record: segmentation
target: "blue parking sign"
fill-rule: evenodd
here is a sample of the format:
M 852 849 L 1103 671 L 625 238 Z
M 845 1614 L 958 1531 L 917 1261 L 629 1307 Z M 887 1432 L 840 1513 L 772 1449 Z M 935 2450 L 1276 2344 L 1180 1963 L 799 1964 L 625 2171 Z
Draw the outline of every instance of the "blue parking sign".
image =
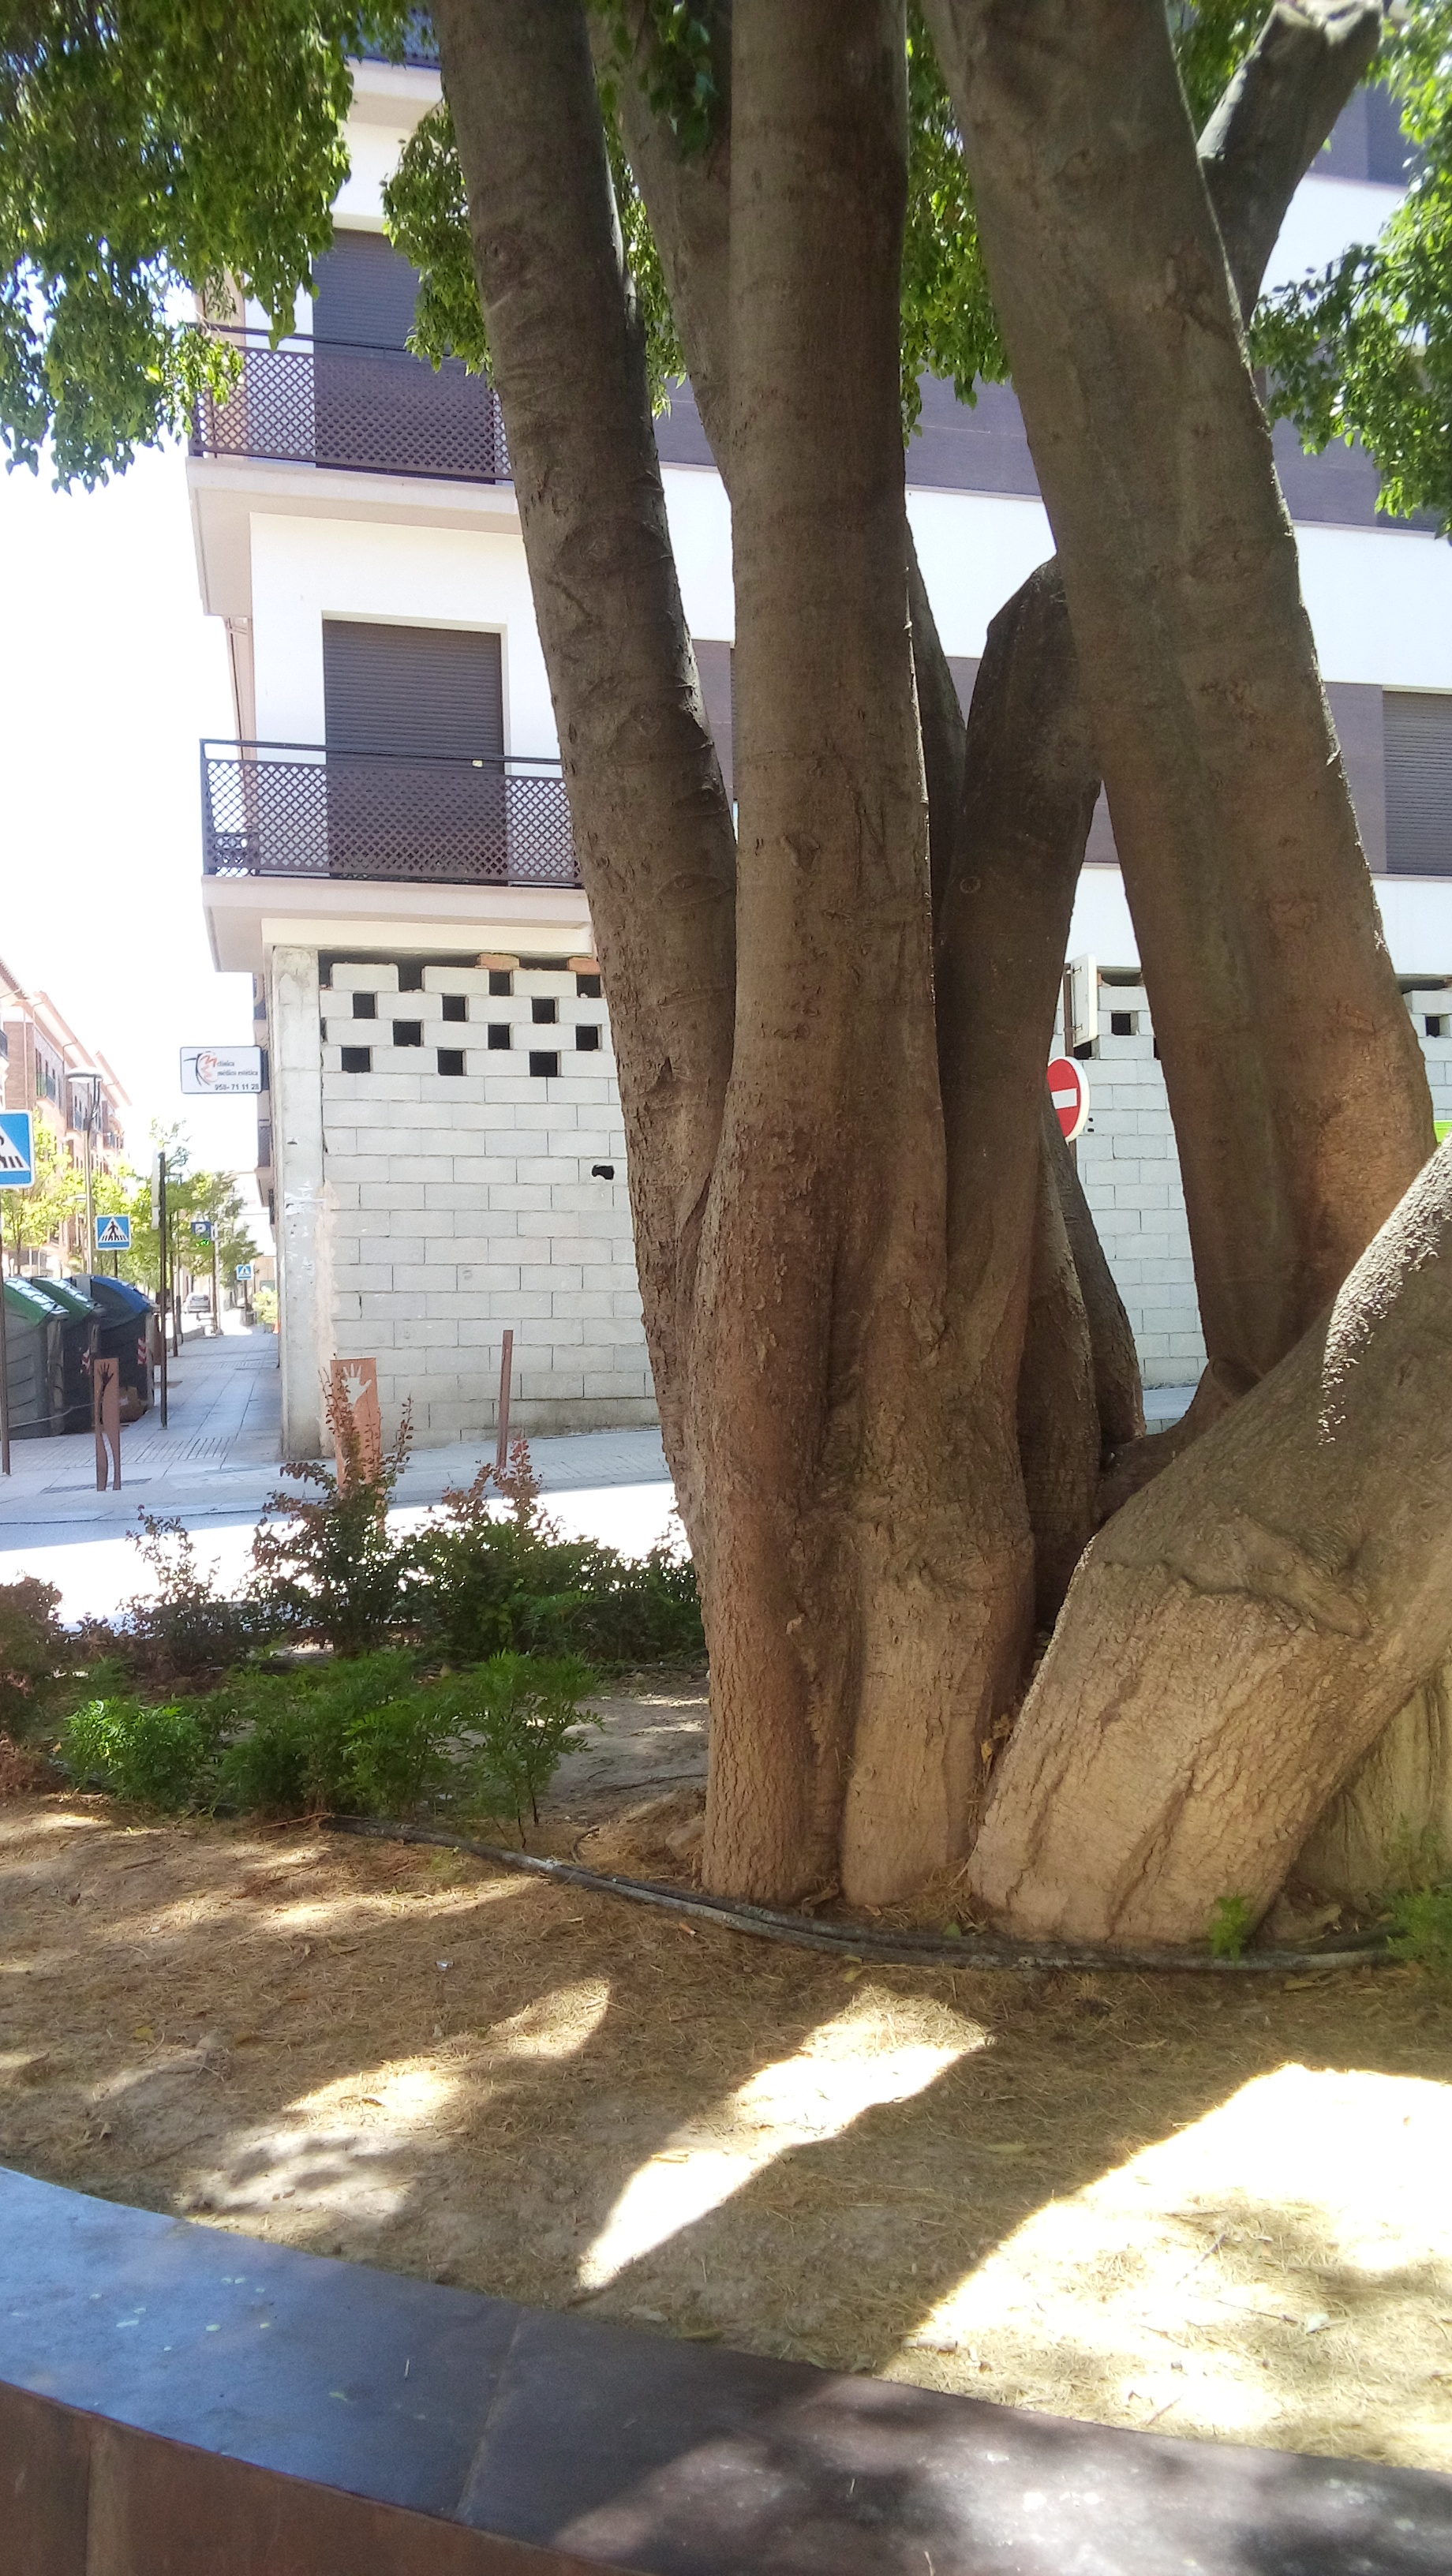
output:
M 35 1178 L 33 1131 L 31 1114 L 23 1111 L 0 1112 L 0 1188 L 24 1188 L 32 1186 Z

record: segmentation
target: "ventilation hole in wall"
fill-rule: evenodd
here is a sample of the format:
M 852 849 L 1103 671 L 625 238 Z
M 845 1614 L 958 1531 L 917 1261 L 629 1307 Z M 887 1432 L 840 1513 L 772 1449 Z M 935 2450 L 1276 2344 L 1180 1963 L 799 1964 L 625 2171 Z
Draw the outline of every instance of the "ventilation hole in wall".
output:
M 405 1021 L 395 1020 L 392 1024 L 392 1041 L 395 1047 L 421 1047 L 423 1042 L 423 1030 L 421 1021 Z
M 511 1025 L 506 1023 L 502 1024 L 490 1023 L 487 1029 L 487 1046 L 490 1051 L 507 1050 L 511 1047 Z
M 1135 1033 L 1135 1015 L 1127 1011 L 1112 1011 L 1110 1015 L 1110 1024 L 1111 1034 L 1117 1037 L 1132 1037 Z
M 529 1072 L 533 1076 L 550 1078 L 559 1075 L 559 1052 L 531 1051 L 529 1055 Z
M 491 969 L 488 976 L 488 990 L 491 997 L 509 997 L 513 991 L 513 975 L 509 970 Z
M 442 997 L 442 1019 L 447 1022 L 463 1022 L 467 1020 L 467 997 L 462 994 L 455 995 L 447 994 Z
M 598 973 L 576 972 L 576 992 L 578 998 L 600 999 L 602 995 L 601 977 Z
M 601 1043 L 601 1033 L 599 1024 L 580 1024 L 576 1031 L 576 1048 L 582 1051 L 598 1051 Z
M 398 968 L 398 991 L 403 992 L 420 992 L 424 989 L 423 980 L 423 967 L 421 963 L 400 964 Z
M 1446 1033 L 1447 1023 L 1445 1017 L 1440 1015 L 1425 1015 L 1424 1020 L 1424 1032 L 1427 1037 L 1441 1039 Z
M 344 1046 L 341 1051 L 341 1068 L 344 1073 L 365 1074 L 371 1072 L 371 1049 L 366 1047 Z
M 1157 1038 L 1153 1043 L 1153 1057 L 1155 1061 L 1159 1061 L 1161 1052 Z
M 518 960 L 519 969 L 526 971 L 555 973 L 562 971 L 564 961 L 558 956 L 531 956 L 521 955 Z
M 531 1001 L 532 1021 L 538 1025 L 554 1025 L 558 1018 L 558 1006 L 556 998 L 535 996 Z
M 465 1071 L 465 1055 L 463 1050 L 442 1049 L 438 1051 L 438 1070 L 441 1076 L 462 1076 Z
M 376 993 L 357 991 L 352 995 L 352 1015 L 355 1019 L 372 1020 L 377 1019 L 377 998 Z
M 615 1167 L 613 1163 L 597 1163 L 591 1167 L 591 1176 L 613 1181 L 615 1175 Z

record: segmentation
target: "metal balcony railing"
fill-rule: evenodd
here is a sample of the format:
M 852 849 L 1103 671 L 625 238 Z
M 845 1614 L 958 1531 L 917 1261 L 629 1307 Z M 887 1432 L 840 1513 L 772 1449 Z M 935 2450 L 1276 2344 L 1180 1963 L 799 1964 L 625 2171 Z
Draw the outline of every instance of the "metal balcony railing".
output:
M 348 751 L 305 745 L 205 740 L 202 745 L 203 862 L 205 874 L 575 887 L 579 879 L 566 791 L 558 762 L 491 758 L 473 760 L 406 753 Z
M 242 351 L 242 378 L 227 401 L 203 395 L 192 424 L 191 453 L 316 465 L 338 470 L 487 483 L 508 481 L 510 470 L 498 401 L 486 379 L 450 359 L 440 370 L 402 350 L 312 340 L 296 334 L 274 350 L 264 333 L 219 327 L 214 334 Z

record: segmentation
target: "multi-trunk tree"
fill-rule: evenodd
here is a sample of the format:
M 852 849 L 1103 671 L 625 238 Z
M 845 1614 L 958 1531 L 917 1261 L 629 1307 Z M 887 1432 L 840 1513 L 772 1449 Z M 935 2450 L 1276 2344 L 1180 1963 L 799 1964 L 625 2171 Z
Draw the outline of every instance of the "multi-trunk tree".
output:
M 1000 1923 L 1104 1939 L 1197 1939 L 1223 1894 L 1265 1907 L 1362 1760 L 1452 1639 L 1452 1428 L 1432 1395 L 1452 1344 L 1452 1168 L 1436 1156 L 1422 1062 L 1384 945 L 1322 689 L 1244 326 L 1287 201 L 1379 44 L 1375 0 L 1281 0 L 1260 31 L 1235 7 L 1177 13 L 1178 61 L 1162 0 L 933 0 L 907 25 L 900 0 L 741 0 L 684 14 L 649 0 L 435 0 L 448 118 L 427 125 L 391 198 L 395 233 L 425 267 L 424 336 L 488 358 L 501 401 L 578 845 L 613 1017 L 646 1318 L 667 1446 L 701 1579 L 713 1668 L 706 1877 L 740 1896 L 890 1903 L 956 1872 Z M 1106 783 L 1176 1123 L 1210 1368 L 1186 1428 L 1146 1442 L 1129 1332 L 1043 1089 L 1073 892 L 1100 778 Z M 174 144 L 195 238 L 167 232 L 140 158 L 100 182 L 125 198 L 132 326 L 146 300 L 179 398 L 207 356 L 166 318 L 156 280 L 283 282 L 318 244 L 344 14 L 273 0 L 245 38 L 295 122 L 230 231 L 206 170 L 238 149 L 235 81 L 205 138 L 175 113 L 186 63 L 140 85 Z M 1059 552 L 995 619 L 965 727 L 906 526 L 902 379 L 927 360 L 962 378 L 1011 366 Z M 731 501 L 737 602 L 735 826 L 708 733 L 671 551 L 651 407 L 676 337 Z M 12 305 L 12 420 L 59 419 L 63 465 L 125 451 L 87 385 L 98 291 L 83 206 L 31 257 L 77 386 Z M 42 33 L 13 83 L 23 126 L 105 131 L 105 82 L 76 83 Z M 131 101 L 124 28 L 112 90 Z

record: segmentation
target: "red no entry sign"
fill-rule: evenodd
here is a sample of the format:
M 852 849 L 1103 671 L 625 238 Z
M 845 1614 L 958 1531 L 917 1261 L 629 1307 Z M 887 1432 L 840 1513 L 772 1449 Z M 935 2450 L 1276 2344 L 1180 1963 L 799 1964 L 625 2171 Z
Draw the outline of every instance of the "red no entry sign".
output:
M 1082 1131 L 1089 1113 L 1089 1089 L 1084 1066 L 1073 1057 L 1060 1056 L 1051 1060 L 1046 1071 L 1051 1100 L 1066 1141 L 1073 1142 Z

